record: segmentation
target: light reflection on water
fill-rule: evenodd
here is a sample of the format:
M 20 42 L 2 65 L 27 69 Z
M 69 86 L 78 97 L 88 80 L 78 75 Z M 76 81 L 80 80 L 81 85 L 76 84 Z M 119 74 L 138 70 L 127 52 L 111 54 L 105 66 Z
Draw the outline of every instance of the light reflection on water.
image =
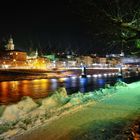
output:
M 0 82 L 0 104 L 4 104 L 18 101 L 24 96 L 29 96 L 33 98 L 41 98 L 47 96 L 48 96 L 48 94 L 55 90 L 59 87 L 66 87 L 68 94 L 71 94 L 79 91 L 83 93 L 88 91 L 92 91 L 104 87 L 106 83 L 109 84 L 113 85 L 117 80 L 118 79 L 114 76 L 110 76 L 104 75 L 106 76 L 100 76 L 96 77 L 92 76 L 88 76 L 87 78 L 74 77 L 55 79 L 44 79 L 32 80 L 28 80 L 14 81 Z
M 84 92 L 82 93 L 86 92 L 86 88 L 88 84 L 88 81 L 90 80 L 87 80 L 91 78 L 81 78 L 79 79 L 80 83 L 80 90 L 79 88 L 80 92 Z
M 58 85 L 58 83 L 57 79 L 50 79 L 51 83 L 50 83 L 52 91 L 53 90 L 57 89 Z
M 97 82 L 100 87 L 102 87 L 105 83 L 105 79 L 98 79 Z

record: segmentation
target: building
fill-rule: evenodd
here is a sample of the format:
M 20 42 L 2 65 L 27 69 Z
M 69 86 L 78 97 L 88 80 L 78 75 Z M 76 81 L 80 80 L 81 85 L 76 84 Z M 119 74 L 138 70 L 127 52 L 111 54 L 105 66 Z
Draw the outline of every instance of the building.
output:
M 81 57 L 76 57 L 77 64 L 79 65 L 83 64 L 81 65 L 85 65 L 89 66 L 93 64 L 93 58 L 89 56 L 79 56 Z
M 17 67 L 22 67 L 27 65 L 26 58 L 27 60 L 27 53 L 23 51 L 17 50 L 15 50 L 15 46 L 13 42 L 13 40 L 11 37 L 8 41 L 8 43 L 5 47 L 5 50 L 1 50 L 0 53 L 0 63 L 1 67 L 15 67 L 19 66 Z
M 8 39 L 8 44 L 5 46 L 6 50 L 14 50 L 14 46 L 13 39 L 10 37 L 9 41 Z
M 96 63 L 105 64 L 107 63 L 107 61 L 106 57 L 96 57 Z

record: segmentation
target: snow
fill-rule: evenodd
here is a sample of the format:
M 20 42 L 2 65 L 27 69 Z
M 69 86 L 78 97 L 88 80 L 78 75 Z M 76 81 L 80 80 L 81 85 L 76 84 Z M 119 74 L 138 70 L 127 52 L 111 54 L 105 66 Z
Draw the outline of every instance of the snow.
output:
M 23 97 L 21 101 L 19 103 L 11 105 L 6 106 L 4 110 L 3 109 L 3 113 L 0 119 L 4 121 L 14 121 L 18 119 L 24 115 L 25 114 L 29 112 L 38 106 L 30 97 Z
M 46 135 L 50 134 L 49 139 L 56 139 L 56 137 L 62 138 L 67 135 L 74 136 L 76 130 L 77 136 L 81 138 L 81 133 L 85 133 L 87 130 L 92 131 L 89 129 L 94 129 L 94 132 L 96 127 L 99 129 L 100 125 L 104 130 L 105 125 L 112 124 L 110 127 L 112 126 L 114 122 L 122 122 L 122 120 L 126 118 L 130 118 L 131 114 L 135 114 L 136 117 L 140 113 L 139 109 L 140 103 L 139 99 L 140 97 L 140 82 L 136 82 L 131 84 L 127 84 L 119 80 L 114 86 L 107 85 L 106 88 L 84 94 L 79 92 L 68 96 L 65 88 L 59 88 L 54 94 L 49 97 L 36 101 L 33 100 L 29 97 L 24 97 L 23 100 L 16 104 L 0 107 L 1 115 L 0 119 L 1 125 L 5 126 L 8 129 L 1 131 L 0 137 L 6 139 L 13 136 L 14 140 L 15 139 L 14 135 L 24 133 L 28 130 L 27 129 L 33 130 L 33 133 L 30 135 L 33 140 L 36 134 L 34 129 L 40 127 L 37 129 L 37 133 L 44 135 L 44 130 L 40 129 L 41 125 L 45 124 L 49 125 L 49 130 L 45 125 Z M 87 137 L 89 138 L 90 133 L 87 134 Z M 16 138 L 20 140 L 20 136 Z M 54 131 L 57 133 L 54 135 Z M 63 133 L 59 132 L 62 131 Z
M 61 88 L 57 90 L 57 92 L 56 90 L 52 96 L 44 99 L 42 99 L 41 106 L 43 107 L 50 108 L 62 106 L 62 105 L 67 103 L 69 101 L 69 97 L 68 96 L 65 88 Z

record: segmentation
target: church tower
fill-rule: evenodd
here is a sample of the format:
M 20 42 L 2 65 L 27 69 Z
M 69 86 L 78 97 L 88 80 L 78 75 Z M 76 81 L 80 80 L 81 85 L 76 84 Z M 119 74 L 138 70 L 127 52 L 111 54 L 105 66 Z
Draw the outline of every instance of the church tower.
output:
M 37 59 L 38 55 L 38 50 L 36 49 L 35 56 Z
M 8 43 L 6 46 L 6 50 L 14 50 L 14 45 L 13 40 L 10 36 L 10 40 L 9 38 Z

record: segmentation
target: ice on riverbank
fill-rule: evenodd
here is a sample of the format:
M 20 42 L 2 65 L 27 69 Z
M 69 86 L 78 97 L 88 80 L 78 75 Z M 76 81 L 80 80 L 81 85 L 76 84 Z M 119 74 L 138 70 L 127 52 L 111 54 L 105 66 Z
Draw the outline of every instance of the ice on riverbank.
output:
M 128 86 L 127 84 L 120 81 L 119 82 L 114 85 L 116 86 L 112 86 L 108 85 L 105 89 L 101 89 L 97 91 L 91 92 L 84 94 L 79 92 L 68 96 L 65 88 L 61 88 L 54 92 L 54 94 L 49 97 L 35 101 L 29 97 L 24 97 L 21 101 L 16 104 L 5 106 L 1 106 L 0 111 L 1 111 L 0 124 L 0 130 L 1 135 L 0 137 L 6 138 L 10 136 L 11 132 L 20 133 L 27 130 L 31 128 L 42 124 L 47 120 L 56 116 L 59 116 L 66 111 L 67 111 L 71 110 L 80 105 L 85 105 L 85 104 L 90 102 L 95 103 L 99 101 L 105 97 L 107 97 L 107 98 L 112 95 L 118 90 L 122 88 L 127 88 Z

